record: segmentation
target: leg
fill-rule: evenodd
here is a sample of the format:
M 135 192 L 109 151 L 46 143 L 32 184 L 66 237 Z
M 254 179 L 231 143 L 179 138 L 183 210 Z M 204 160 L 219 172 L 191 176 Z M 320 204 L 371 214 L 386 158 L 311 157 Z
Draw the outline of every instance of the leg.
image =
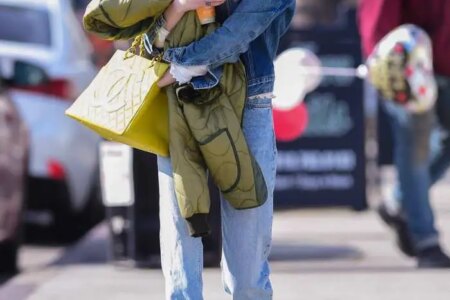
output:
M 405 212 L 411 234 L 416 248 L 424 248 L 438 243 L 438 234 L 434 226 L 434 216 L 430 205 L 429 198 L 430 177 L 429 170 L 429 139 L 432 128 L 433 120 L 433 112 L 426 113 L 421 115 L 413 115 L 409 114 L 403 109 L 387 101 L 386 108 L 392 125 L 394 140 L 394 156 L 395 164 L 398 174 L 401 205 Z
M 436 108 L 437 117 L 442 129 L 443 137 L 441 141 L 440 147 L 437 148 L 433 156 L 433 160 L 431 161 L 430 170 L 431 184 L 436 183 L 445 173 L 450 165 L 450 78 L 439 78 L 438 76 L 437 80 L 439 87 L 439 97 L 437 101 Z
M 174 190 L 170 158 L 158 157 L 159 182 L 160 198 L 160 233 L 161 255 L 162 268 L 165 280 L 166 299 L 175 300 L 203 300 L 202 291 L 203 249 L 201 239 L 190 237 L 186 222 L 181 216 Z
M 237 300 L 259 300 L 272 299 L 272 289 L 269 277 L 270 271 L 268 261 L 271 243 L 273 208 L 273 193 L 275 178 L 276 158 L 276 148 L 274 136 L 271 106 L 271 99 L 255 99 L 247 101 L 243 118 L 243 130 L 249 147 L 262 170 L 268 189 L 269 198 L 263 206 L 257 208 L 245 210 L 236 210 L 225 200 L 221 202 L 223 246 L 222 263 L 223 278 L 225 290 Z
M 450 133 L 449 129 L 444 129 L 444 137 L 441 138 L 440 144 L 431 162 L 430 167 L 430 173 L 431 185 L 433 185 L 441 179 L 448 169 L 450 165 Z

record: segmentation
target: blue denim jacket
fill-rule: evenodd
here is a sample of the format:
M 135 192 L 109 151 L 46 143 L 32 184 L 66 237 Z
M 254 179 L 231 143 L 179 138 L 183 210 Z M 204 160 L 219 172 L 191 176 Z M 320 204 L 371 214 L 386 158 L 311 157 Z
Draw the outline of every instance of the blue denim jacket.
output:
M 217 19 L 223 25 L 210 35 L 185 47 L 168 49 L 164 52 L 163 59 L 183 66 L 208 65 L 210 70 L 207 75 L 193 78 L 191 82 L 195 89 L 203 89 L 210 88 L 217 84 L 222 72 L 221 64 L 237 62 L 240 57 L 246 68 L 248 86 L 247 97 L 273 92 L 274 74 L 273 61 L 276 55 L 279 39 L 286 31 L 295 11 L 295 0 L 226 0 L 225 4 L 217 8 Z M 146 38 L 147 49 L 153 40 L 154 34 L 149 33 Z

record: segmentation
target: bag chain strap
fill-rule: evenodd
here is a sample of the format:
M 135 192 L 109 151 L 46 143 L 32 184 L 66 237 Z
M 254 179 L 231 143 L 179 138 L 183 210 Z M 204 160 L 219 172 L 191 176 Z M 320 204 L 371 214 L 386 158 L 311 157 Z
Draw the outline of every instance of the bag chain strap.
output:
M 142 34 L 135 37 L 131 45 L 127 50 L 125 53 L 125 59 L 127 59 L 137 55 L 138 49 L 139 47 L 139 56 L 144 57 L 145 53 L 145 41 L 143 36 Z M 154 65 L 154 63 L 162 61 L 162 54 L 159 54 L 151 58 L 151 60 L 153 64 L 151 65 Z

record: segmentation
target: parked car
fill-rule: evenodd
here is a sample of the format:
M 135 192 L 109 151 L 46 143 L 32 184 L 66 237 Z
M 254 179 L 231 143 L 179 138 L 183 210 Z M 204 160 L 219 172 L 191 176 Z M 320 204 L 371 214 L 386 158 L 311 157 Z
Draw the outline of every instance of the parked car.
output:
M 101 218 L 101 202 L 98 198 L 98 146 L 100 137 L 64 115 L 64 112 L 95 76 L 97 71 L 91 60 L 91 47 L 76 18 L 69 0 L 0 0 L 0 19 L 4 25 L 0 27 L 0 57 L 32 63 L 40 68 L 44 80 L 32 86 L 16 86 L 17 90 L 10 94 L 30 130 L 29 190 L 25 218 L 26 223 L 55 229 L 58 237 L 69 240 L 81 234 L 83 230 L 90 226 Z
M 25 124 L 10 97 L 8 93 L 8 83 L 13 83 L 14 73 L 14 69 L 10 69 L 9 76 L 9 80 L 6 80 L 5 67 L 0 68 L 0 273 L 13 273 L 17 268 L 17 254 L 21 238 L 21 220 L 25 194 L 25 187 L 29 149 L 28 135 Z M 0 58 L 0 66 L 4 66 L 2 62 Z

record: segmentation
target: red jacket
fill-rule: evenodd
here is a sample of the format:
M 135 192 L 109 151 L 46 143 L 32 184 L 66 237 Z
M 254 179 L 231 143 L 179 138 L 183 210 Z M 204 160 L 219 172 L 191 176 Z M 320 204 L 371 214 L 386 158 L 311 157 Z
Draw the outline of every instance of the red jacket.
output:
M 393 29 L 402 24 L 411 23 L 423 28 L 431 37 L 433 44 L 434 68 L 436 73 L 442 75 L 450 77 L 450 0 L 361 0 L 358 15 L 359 26 L 362 42 L 364 54 L 368 56 L 378 41 Z

